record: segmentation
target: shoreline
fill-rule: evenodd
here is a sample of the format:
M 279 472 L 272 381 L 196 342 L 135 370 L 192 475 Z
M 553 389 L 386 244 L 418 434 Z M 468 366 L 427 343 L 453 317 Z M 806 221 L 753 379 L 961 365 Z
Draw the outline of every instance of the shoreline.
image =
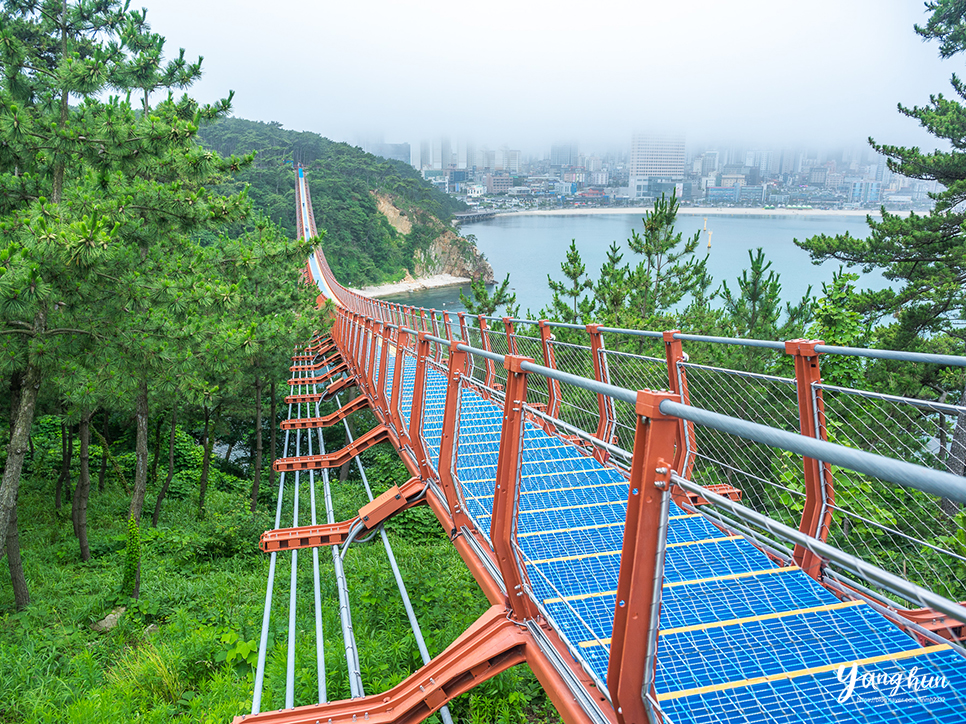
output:
M 458 277 L 448 274 L 438 274 L 427 277 L 413 278 L 407 274 L 407 278 L 397 282 L 375 286 L 370 286 L 359 289 L 351 289 L 351 290 L 369 298 L 408 293 L 444 287 L 459 286 L 471 283 L 472 279 L 464 277 Z
M 799 209 L 777 208 L 773 209 L 755 208 L 689 207 L 681 206 L 678 210 L 678 215 L 708 216 L 775 217 L 836 216 L 841 217 L 854 217 L 879 216 L 878 211 L 851 209 Z M 646 213 L 653 212 L 653 207 L 637 207 L 603 208 L 593 208 L 553 209 L 497 212 L 496 216 L 574 216 L 597 215 L 638 215 L 643 217 Z M 891 212 L 902 216 L 909 215 L 908 211 Z

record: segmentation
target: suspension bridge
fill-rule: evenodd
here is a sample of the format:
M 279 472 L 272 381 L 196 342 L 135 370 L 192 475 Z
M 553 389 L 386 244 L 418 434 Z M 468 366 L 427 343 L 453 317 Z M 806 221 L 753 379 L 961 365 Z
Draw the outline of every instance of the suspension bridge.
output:
M 252 712 L 235 720 L 266 723 L 417 722 L 436 714 L 449 724 L 448 702 L 513 665 L 528 664 L 567 724 L 670 722 L 966 722 L 966 606 L 966 480 L 955 430 L 966 423 L 966 407 L 875 393 L 823 382 L 821 360 L 870 358 L 925 365 L 966 367 L 966 358 L 834 347 L 816 340 L 762 341 L 439 313 L 365 298 L 339 285 L 319 250 L 307 263 L 306 276 L 335 307 L 334 327 L 293 354 L 291 386 L 275 524 L 259 542 L 270 562 Z M 487 612 L 443 651 L 429 652 L 382 523 L 416 505 L 428 505 L 491 604 Z M 425 666 L 388 691 L 365 692 L 343 563 L 355 540 L 380 536 Z M 339 639 L 322 628 L 322 608 L 337 606 L 351 700 L 328 701 L 324 643 Z M 350 520 L 335 520 L 328 472 L 355 460 L 370 502 Z M 288 632 L 284 708 L 261 711 L 271 622 Z M 376 494 L 357 455 L 382 441 L 391 443 L 412 477 Z M 295 701 L 296 655 L 312 649 L 302 639 L 314 641 L 317 698 Z M 297 229 L 306 239 L 316 236 L 308 185 L 297 170 Z M 287 624 L 273 602 L 277 565 L 290 562 Z M 321 599 L 320 555 L 331 555 L 339 600 Z M 765 372 L 699 362 L 698 358 L 747 360 L 770 359 Z M 325 451 L 321 430 L 344 425 L 349 443 L 339 451 Z M 347 418 L 363 408 L 373 412 L 377 425 L 354 438 Z M 299 565 L 312 567 L 314 597 L 299 594 Z M 314 631 L 297 625 L 298 610 L 314 612 Z

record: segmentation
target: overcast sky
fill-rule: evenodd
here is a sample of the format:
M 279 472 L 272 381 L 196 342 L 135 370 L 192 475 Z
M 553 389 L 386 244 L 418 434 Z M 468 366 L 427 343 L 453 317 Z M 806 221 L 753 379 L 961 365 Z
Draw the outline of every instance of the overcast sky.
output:
M 418 141 L 441 133 L 540 154 L 554 141 L 575 138 L 587 152 L 628 145 L 633 130 L 686 130 L 689 141 L 742 141 L 832 146 L 863 144 L 869 135 L 882 142 L 935 146 L 913 121 L 897 114 L 896 103 L 924 104 L 930 93 L 950 93 L 949 76 L 963 68 L 963 58 L 939 61 L 936 42 L 924 43 L 912 29 L 926 18 L 921 0 L 645 0 L 606 2 L 559 0 L 489 0 L 473 3 L 432 0 L 274 0 L 142 0 L 154 31 L 166 36 L 169 55 L 184 47 L 189 56 L 203 55 L 205 75 L 191 93 L 208 102 L 235 90 L 234 115 L 354 142 L 380 135 L 387 142 Z

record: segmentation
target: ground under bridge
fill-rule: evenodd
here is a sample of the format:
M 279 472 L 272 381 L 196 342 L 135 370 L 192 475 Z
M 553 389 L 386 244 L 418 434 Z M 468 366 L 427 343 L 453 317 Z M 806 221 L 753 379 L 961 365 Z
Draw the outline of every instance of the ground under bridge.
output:
M 262 535 L 261 548 L 272 557 L 252 713 L 240 719 L 255 722 L 418 722 L 438 712 L 448 722 L 447 702 L 512 665 L 529 664 L 566 722 L 966 722 L 966 607 L 966 483 L 956 429 L 966 424 L 966 407 L 879 394 L 822 382 L 822 360 L 855 358 L 963 368 L 966 358 L 831 347 L 814 340 L 760 341 L 455 315 L 400 306 L 358 296 L 339 285 L 319 252 L 305 273 L 337 307 L 332 334 L 312 340 L 293 355 L 289 411 L 275 529 Z M 492 605 L 485 615 L 443 652 L 427 651 L 381 523 L 416 505 L 429 505 Z M 364 692 L 342 560 L 354 540 L 381 535 L 426 666 L 388 692 Z M 384 440 L 393 445 L 412 476 L 376 496 L 351 521 L 333 519 L 328 473 Z M 280 555 L 291 557 L 286 700 L 282 710 L 260 711 L 276 566 Z M 337 606 L 352 700 L 327 702 L 321 607 Z M 311 701 L 294 701 L 297 639 L 314 634 L 319 697 Z M 340 424 L 359 409 L 371 409 L 379 423 L 338 451 L 324 450 L 320 428 Z M 329 546 L 338 583 L 338 601 L 321 601 L 318 558 Z M 307 186 L 298 170 L 299 233 L 315 235 Z M 300 596 L 296 584 L 300 555 L 314 567 L 314 601 Z M 298 607 L 315 609 L 315 632 L 300 632 L 295 624 Z M 299 496 L 311 496 L 311 520 L 298 520 Z M 291 527 L 282 527 L 282 508 L 293 511 Z M 317 513 L 317 498 L 324 500 L 325 520 Z

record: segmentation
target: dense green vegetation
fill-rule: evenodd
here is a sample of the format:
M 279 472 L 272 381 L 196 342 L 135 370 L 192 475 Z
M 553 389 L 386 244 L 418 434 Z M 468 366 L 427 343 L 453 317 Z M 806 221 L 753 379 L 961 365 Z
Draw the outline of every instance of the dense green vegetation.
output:
M 352 286 L 382 283 L 401 279 L 407 268 L 411 273 L 415 251 L 425 249 L 443 231 L 455 212 L 465 209 L 465 205 L 424 182 L 419 173 L 408 164 L 377 157 L 344 143 L 336 143 L 315 133 L 284 130 L 279 124 L 225 118 L 202 129 L 199 136 L 203 144 L 223 155 L 257 153 L 254 162 L 233 177 L 237 189 L 247 184 L 249 196 L 259 208 L 291 235 L 295 234 L 295 200 L 291 177 L 293 163 L 305 166 L 317 225 L 326 232 L 321 243 L 328 262 L 341 283 Z M 378 209 L 375 194 L 386 196 L 413 226 L 408 233 L 399 232 Z

